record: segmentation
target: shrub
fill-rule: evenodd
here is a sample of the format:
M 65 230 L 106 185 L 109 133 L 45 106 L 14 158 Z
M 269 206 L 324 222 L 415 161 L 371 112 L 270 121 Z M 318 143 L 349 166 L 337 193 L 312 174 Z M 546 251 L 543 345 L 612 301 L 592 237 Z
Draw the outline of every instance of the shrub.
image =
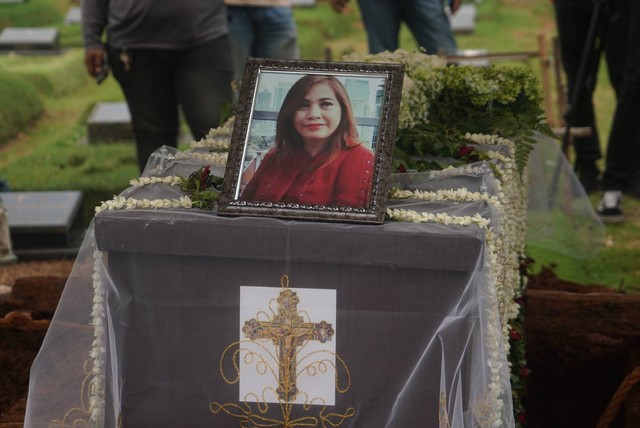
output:
M 0 144 L 24 129 L 35 120 L 40 117 L 44 110 L 43 102 L 35 88 L 30 84 L 20 77 L 13 74 L 0 71 Z
M 53 56 L 17 56 L 0 60 L 0 68 L 18 75 L 22 77 L 33 85 L 42 95 L 59 97 L 71 94 L 79 87 L 87 83 L 89 78 L 83 63 L 83 51 L 79 49 L 68 49 L 64 54 Z

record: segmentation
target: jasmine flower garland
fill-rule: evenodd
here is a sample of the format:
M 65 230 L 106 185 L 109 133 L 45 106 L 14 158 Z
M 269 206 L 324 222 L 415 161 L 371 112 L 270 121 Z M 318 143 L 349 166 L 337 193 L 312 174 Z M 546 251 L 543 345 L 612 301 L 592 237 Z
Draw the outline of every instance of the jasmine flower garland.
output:
M 128 210 L 135 209 L 159 209 L 182 208 L 188 209 L 193 207 L 193 201 L 186 195 L 178 199 L 154 199 L 156 200 L 128 198 L 120 196 L 116 196 L 111 200 L 103 202 L 97 207 L 95 209 L 96 214 L 106 210 L 115 210 L 124 209 Z
M 192 141 L 190 144 L 190 149 L 207 148 L 218 151 L 228 151 L 230 146 L 230 140 L 232 133 L 235 118 L 232 116 L 221 126 L 217 128 L 212 128 L 205 137 L 198 141 Z
M 177 152 L 175 156 L 175 160 L 191 160 L 206 164 L 219 164 L 224 165 L 227 161 L 228 153 L 206 153 L 184 152 Z
M 93 306 L 91 315 L 92 323 L 94 327 L 94 338 L 90 354 L 90 358 L 92 363 L 92 375 L 89 387 L 89 406 L 88 410 L 92 426 L 103 426 L 104 422 L 105 409 L 104 405 L 105 401 L 105 377 L 104 368 L 106 364 L 106 343 L 105 318 L 106 314 L 105 305 L 105 291 L 102 280 L 100 258 L 100 251 L 94 250 L 94 261 L 92 281 L 94 290 Z
M 182 178 L 178 176 L 171 176 L 159 177 L 153 176 L 151 177 L 142 177 L 135 179 L 130 180 L 130 185 L 133 187 L 140 187 L 145 185 L 154 184 L 168 184 L 172 186 L 178 185 L 182 182 Z

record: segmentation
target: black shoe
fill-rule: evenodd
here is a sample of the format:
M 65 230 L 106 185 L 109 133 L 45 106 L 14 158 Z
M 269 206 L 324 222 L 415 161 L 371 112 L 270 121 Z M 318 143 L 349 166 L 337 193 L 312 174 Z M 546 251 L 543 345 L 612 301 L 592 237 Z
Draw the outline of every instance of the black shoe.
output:
M 619 223 L 624 220 L 622 210 L 622 191 L 605 191 L 597 210 L 597 214 L 604 223 Z

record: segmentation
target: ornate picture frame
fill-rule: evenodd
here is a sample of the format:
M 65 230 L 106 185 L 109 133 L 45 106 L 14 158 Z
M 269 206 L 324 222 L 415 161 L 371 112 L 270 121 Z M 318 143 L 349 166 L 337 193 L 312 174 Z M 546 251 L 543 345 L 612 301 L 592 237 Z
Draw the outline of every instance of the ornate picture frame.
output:
M 218 215 L 237 216 L 256 216 L 381 224 L 384 220 L 404 71 L 403 64 L 280 60 L 248 58 L 246 63 L 237 112 L 218 210 Z

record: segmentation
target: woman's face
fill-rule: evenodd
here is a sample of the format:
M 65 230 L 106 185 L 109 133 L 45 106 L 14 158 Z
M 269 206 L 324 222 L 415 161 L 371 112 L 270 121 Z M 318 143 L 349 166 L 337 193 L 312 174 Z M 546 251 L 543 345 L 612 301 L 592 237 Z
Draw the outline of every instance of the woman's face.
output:
M 324 143 L 332 134 L 336 130 L 341 119 L 342 109 L 332 88 L 326 83 L 320 83 L 312 86 L 306 94 L 303 100 L 299 101 L 294 118 L 294 126 L 296 130 L 301 136 L 305 143 Z

